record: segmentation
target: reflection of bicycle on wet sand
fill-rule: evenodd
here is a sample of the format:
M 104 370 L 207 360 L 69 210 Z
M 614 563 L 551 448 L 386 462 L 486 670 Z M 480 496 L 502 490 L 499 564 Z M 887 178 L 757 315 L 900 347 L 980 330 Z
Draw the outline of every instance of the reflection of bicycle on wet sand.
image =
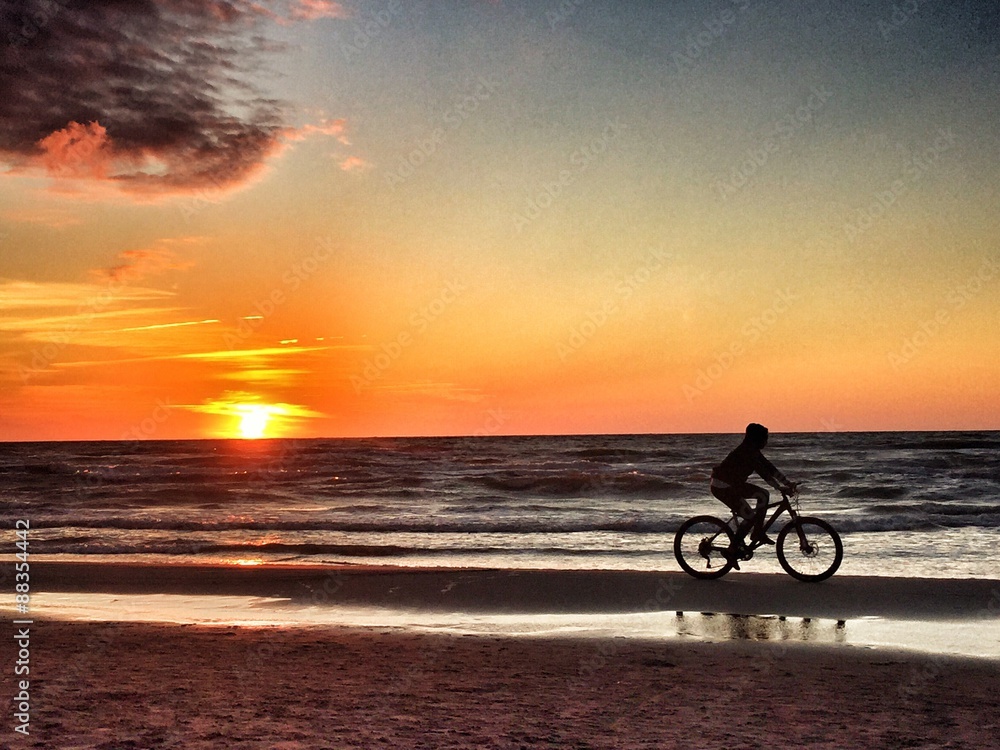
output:
M 799 515 L 798 492 L 790 495 L 782 491 L 782 501 L 765 506 L 760 512 L 766 515 L 768 510 L 774 508 L 774 513 L 764 524 L 764 532 L 770 529 L 781 515 L 787 512 L 791 518 L 778 533 L 775 549 L 780 564 L 788 574 L 801 581 L 816 582 L 827 579 L 837 571 L 843 559 L 843 545 L 838 533 L 829 523 L 818 518 Z M 681 525 L 674 538 L 674 551 L 679 564 L 688 574 L 701 579 L 719 579 L 735 567 L 739 571 L 739 562 L 752 559 L 754 552 L 763 542 L 746 542 L 734 535 L 733 529 L 738 527 L 740 518 L 734 513 L 728 523 L 714 516 L 704 515 L 692 518 Z

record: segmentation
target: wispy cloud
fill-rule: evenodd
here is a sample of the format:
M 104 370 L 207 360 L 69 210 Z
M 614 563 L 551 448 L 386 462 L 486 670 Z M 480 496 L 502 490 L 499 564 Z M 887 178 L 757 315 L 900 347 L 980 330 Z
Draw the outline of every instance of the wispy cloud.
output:
M 21 311 L 36 309 L 65 309 L 69 315 L 76 316 L 92 310 L 96 315 L 100 310 L 93 309 L 103 300 L 106 306 L 115 303 L 124 304 L 172 298 L 172 292 L 146 288 L 122 286 L 111 290 L 105 285 L 94 283 L 66 282 L 49 282 L 43 283 L 18 280 L 0 280 L 0 312 Z
M 367 161 L 360 157 L 354 156 L 350 156 L 340 161 L 339 166 L 341 170 L 349 172 L 354 171 L 361 171 L 366 169 L 370 166 Z
M 4 210 L 0 215 L 0 219 L 6 222 L 43 225 L 55 229 L 62 229 L 67 227 L 76 226 L 82 223 L 82 217 L 59 209 L 45 207 L 47 208 L 25 208 Z
M 192 261 L 178 257 L 173 248 L 196 245 L 204 239 L 199 237 L 164 238 L 145 248 L 122 251 L 112 265 L 90 271 L 90 282 L 35 282 L 16 280 L 0 280 L 0 331 L 15 333 L 14 341 L 22 343 L 58 341 L 61 346 L 80 345 L 110 346 L 109 335 L 188 325 L 193 323 L 177 320 L 180 309 L 171 303 L 175 293 L 141 285 L 150 278 L 170 270 L 182 270 L 194 266 Z M 109 321 L 124 321 L 131 324 L 109 331 L 106 326 Z M 120 339 L 118 345 L 125 346 L 124 339 Z
M 42 283 L 0 279 L 0 360 L 17 369 L 19 364 L 31 370 L 31 376 L 48 373 L 115 368 L 142 363 L 175 362 L 202 368 L 204 377 L 234 380 L 249 383 L 280 383 L 313 370 L 316 358 L 334 350 L 368 349 L 367 345 L 322 343 L 315 345 L 274 344 L 240 349 L 218 348 L 229 326 L 218 318 L 192 317 L 190 311 L 172 304 L 174 293 L 121 283 L 122 278 L 143 275 L 143 266 L 125 271 L 117 266 L 105 272 L 106 283 Z M 127 256 L 140 264 L 150 261 L 144 256 Z M 163 259 L 155 255 L 152 263 L 161 264 Z
M 221 323 L 218 319 L 205 319 L 207 320 L 177 322 L 157 324 L 118 329 L 112 332 L 119 333 L 158 330 L 191 326 L 215 324 Z
M 169 270 L 185 270 L 190 268 L 194 265 L 193 261 L 178 258 L 176 254 L 168 247 L 155 247 L 127 250 L 120 253 L 118 257 L 119 262 L 112 266 L 92 271 L 93 275 L 100 280 L 106 280 L 111 282 L 132 283 Z
M 91 358 L 126 348 L 138 333 L 108 333 L 109 326 L 133 328 L 160 323 L 169 315 L 176 320 L 180 310 L 172 304 L 174 294 L 160 290 L 107 283 L 49 283 L 3 280 L 0 284 L 0 368 L 17 371 L 22 382 L 42 374 L 51 374 L 60 362 L 72 362 L 82 357 Z
M 427 381 L 375 385 L 373 389 L 402 396 L 421 396 L 450 401 L 473 402 L 478 402 L 484 399 L 483 393 L 477 389 L 458 386 L 452 383 L 443 383 Z
M 240 382 L 250 385 L 286 385 L 292 380 L 309 374 L 311 370 L 288 368 L 247 368 L 221 374 L 220 379 Z
M 281 346 L 252 349 L 223 350 L 215 351 L 179 354 L 172 358 L 181 359 L 199 359 L 221 361 L 239 361 L 249 359 L 263 359 L 272 357 L 323 351 L 331 347 L 301 347 Z
M 53 315 L 41 315 L 24 311 L 19 315 L 5 315 L 0 318 L 0 331 L 24 332 L 31 334 L 28 338 L 49 339 L 61 331 L 72 330 L 79 335 L 85 335 L 89 333 L 104 334 L 111 332 L 101 327 L 108 322 L 115 323 L 124 319 L 145 319 L 178 312 L 177 308 L 145 306 L 110 310 L 94 310 L 79 312 L 69 312 Z M 116 331 L 137 329 L 112 329 Z M 117 300 L 120 305 L 124 300 Z
M 196 361 L 217 363 L 224 367 L 228 366 L 249 369 L 266 369 L 275 358 L 294 357 L 333 350 L 350 350 L 361 348 L 347 345 L 341 346 L 305 347 L 281 346 L 249 349 L 193 351 L 176 351 L 177 346 L 173 345 L 173 351 L 165 352 L 157 351 L 151 345 L 146 353 L 139 353 L 135 356 L 92 360 L 80 360 L 61 363 L 57 366 L 65 368 L 99 367 L 157 361 Z M 141 330 L 163 329 L 165 326 L 148 326 Z M 218 377 L 228 377 L 226 370 L 219 369 Z

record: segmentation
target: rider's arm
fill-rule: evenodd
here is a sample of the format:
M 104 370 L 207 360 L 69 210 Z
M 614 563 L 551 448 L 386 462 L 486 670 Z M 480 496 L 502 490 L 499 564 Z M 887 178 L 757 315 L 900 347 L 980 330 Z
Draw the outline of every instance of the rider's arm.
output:
M 781 472 L 769 461 L 760 453 L 757 463 L 756 470 L 759 475 L 773 487 L 780 491 L 786 492 L 794 489 L 794 483 L 790 482 L 785 475 Z

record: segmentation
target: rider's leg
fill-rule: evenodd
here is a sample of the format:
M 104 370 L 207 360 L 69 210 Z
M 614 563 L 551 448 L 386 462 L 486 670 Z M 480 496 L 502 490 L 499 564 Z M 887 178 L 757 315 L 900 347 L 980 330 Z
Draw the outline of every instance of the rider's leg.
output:
M 730 506 L 734 513 L 740 520 L 733 534 L 737 540 L 742 540 L 755 522 L 755 512 L 744 498 L 739 498 L 737 503 Z
M 721 487 L 713 485 L 710 492 L 727 507 L 734 515 L 737 522 L 733 533 L 739 539 L 743 536 L 753 523 L 754 511 L 744 498 L 740 487 Z
M 756 502 L 754 513 L 752 541 L 759 541 L 765 538 L 764 525 L 766 518 L 766 510 L 769 500 L 769 494 L 765 489 L 748 483 L 745 487 L 747 493 L 746 497 L 754 499 Z
M 741 497 L 735 497 L 731 496 L 727 504 L 733 512 L 735 517 L 739 521 L 734 532 L 735 543 L 726 554 L 726 558 L 736 570 L 740 570 L 739 559 L 744 553 L 745 546 L 744 539 L 749 529 L 753 526 L 755 517 L 754 511 L 746 500 Z

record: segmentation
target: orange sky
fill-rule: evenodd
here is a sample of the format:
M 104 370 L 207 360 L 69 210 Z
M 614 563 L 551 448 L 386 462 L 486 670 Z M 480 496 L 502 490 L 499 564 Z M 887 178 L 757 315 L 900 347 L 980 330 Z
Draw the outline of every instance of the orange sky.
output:
M 777 430 L 1000 429 L 1000 250 L 997 246 L 997 42 L 976 19 L 925 8 L 902 24 L 889 25 L 882 8 L 860 2 L 850 16 L 783 3 L 585 5 L 470 3 L 447 15 L 432 4 L 287 2 L 235 3 L 190 10 L 153 2 L 147 21 L 159 30 L 137 43 L 110 2 L 89 5 L 102 37 L 88 43 L 80 15 L 55 15 L 36 35 L 4 48 L 4 67 L 19 70 L 17 87 L 0 94 L 0 273 L 0 440 L 738 431 L 753 420 Z M 46 66 L 85 55 L 75 86 L 58 89 Z M 185 36 L 167 72 L 160 52 Z M 52 103 L 35 113 L 32 96 Z

